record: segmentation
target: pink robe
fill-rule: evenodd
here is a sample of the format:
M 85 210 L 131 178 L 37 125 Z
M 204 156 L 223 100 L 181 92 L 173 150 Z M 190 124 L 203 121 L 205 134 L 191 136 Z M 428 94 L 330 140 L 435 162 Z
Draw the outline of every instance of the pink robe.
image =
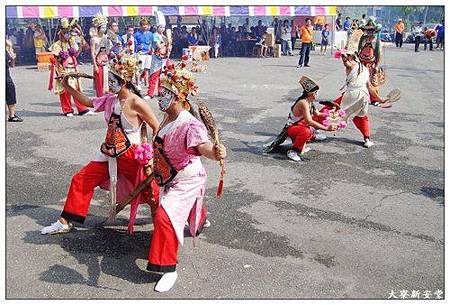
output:
M 209 142 L 207 131 L 204 125 L 194 117 L 187 111 L 182 111 L 179 115 L 176 120 L 168 124 L 158 132 L 158 136 L 164 140 L 164 153 L 169 162 L 178 172 L 174 179 L 166 185 L 160 188 L 160 204 L 167 214 L 171 222 L 177 237 L 179 244 L 183 245 L 185 223 L 189 218 L 189 229 L 193 237 L 199 228 L 207 175 L 200 159 L 200 155 L 196 147 L 201 144 Z

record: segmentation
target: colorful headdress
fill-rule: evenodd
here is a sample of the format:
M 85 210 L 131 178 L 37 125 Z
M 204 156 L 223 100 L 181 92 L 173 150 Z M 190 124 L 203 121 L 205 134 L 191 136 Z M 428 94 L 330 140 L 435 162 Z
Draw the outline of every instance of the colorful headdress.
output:
M 64 17 L 60 19 L 60 26 L 61 30 L 65 31 L 69 31 L 71 27 L 69 22 L 68 18 Z
M 160 78 L 161 86 L 167 89 L 176 94 L 178 98 L 182 101 L 187 101 L 188 95 L 196 95 L 198 92 L 198 88 L 193 77 L 192 73 L 187 70 L 185 61 L 188 58 L 182 58 L 182 62 L 176 66 L 172 63 L 168 63 L 165 68 Z M 189 107 L 185 103 L 185 107 Z
M 299 81 L 300 85 L 303 87 L 304 91 L 309 92 L 307 93 L 313 92 L 319 90 L 319 88 L 318 84 L 311 79 L 306 76 L 302 76 Z
M 107 17 L 102 15 L 101 13 L 97 13 L 94 17 L 92 21 L 94 27 L 98 27 L 97 28 L 104 25 L 107 25 L 108 21 L 107 22 Z
M 137 58 L 133 56 L 121 53 L 111 60 L 110 68 L 110 72 L 111 72 L 119 77 L 124 80 L 131 82 L 134 76 L 139 70 L 139 62 Z

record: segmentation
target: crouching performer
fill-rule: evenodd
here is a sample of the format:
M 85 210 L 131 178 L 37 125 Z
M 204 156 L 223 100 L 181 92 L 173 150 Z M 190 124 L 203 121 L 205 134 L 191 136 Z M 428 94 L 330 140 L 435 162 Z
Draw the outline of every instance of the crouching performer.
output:
M 299 82 L 303 89 L 303 93 L 296 101 L 292 107 L 288 117 L 288 121 L 282 131 L 272 143 L 265 148 L 265 152 L 269 153 L 284 142 L 289 136 L 291 139 L 293 144 L 291 149 L 287 151 L 287 157 L 292 160 L 298 162 L 304 162 L 302 155 L 307 152 L 306 143 L 320 136 L 317 140 L 324 140 L 326 137 L 322 134 L 317 134 L 317 130 L 334 131 L 337 129 L 336 125 L 325 126 L 320 123 L 322 120 L 323 114 L 317 111 L 316 110 L 313 103 L 316 99 L 319 87 L 315 82 L 306 76 L 302 76 Z
M 156 291 L 161 292 L 168 291 L 174 285 L 177 278 L 176 266 L 178 246 L 183 244 L 183 235 L 186 222 L 188 223 L 191 235 L 195 237 L 206 224 L 206 209 L 203 202 L 205 193 L 205 185 L 207 176 L 200 159 L 202 155 L 213 160 L 223 160 L 226 156 L 226 148 L 221 144 L 214 145 L 209 140 L 205 125 L 194 117 L 188 110 L 191 106 L 187 96 L 196 93 L 197 88 L 190 72 L 185 69 L 183 65 L 179 65 L 175 68 L 173 64 L 168 66 L 161 76 L 161 85 L 159 101 L 159 109 L 165 113 L 165 118 L 161 124 L 154 140 L 154 172 L 155 178 L 160 188 L 160 203 L 153 221 L 154 227 L 148 259 L 147 270 L 162 274 L 155 287 Z
M 53 234 L 70 232 L 73 222 L 84 223 L 96 186 L 111 190 L 111 210 L 115 216 L 116 204 L 116 185 L 117 187 L 117 199 L 125 198 L 145 177 L 144 167 L 135 156 L 136 151 L 141 143 L 146 140 L 146 124 L 148 124 L 155 134 L 159 123 L 151 109 L 140 96 L 131 81 L 137 69 L 137 63 L 134 57 L 123 56 L 114 60 L 108 73 L 109 93 L 101 97 L 92 99 L 71 87 L 67 75 L 62 77 L 62 83 L 66 91 L 87 107 L 93 107 L 96 112 L 104 112 L 104 116 L 107 127 L 107 132 L 105 140 L 100 149 L 101 153 L 94 159 L 73 176 L 63 210 L 58 221 L 42 229 L 41 234 Z M 132 215 L 130 215 L 129 232 L 131 233 L 136 210 L 134 203 L 151 203 L 158 199 L 158 187 L 153 185 L 153 199 L 149 188 L 140 193 L 131 204 Z

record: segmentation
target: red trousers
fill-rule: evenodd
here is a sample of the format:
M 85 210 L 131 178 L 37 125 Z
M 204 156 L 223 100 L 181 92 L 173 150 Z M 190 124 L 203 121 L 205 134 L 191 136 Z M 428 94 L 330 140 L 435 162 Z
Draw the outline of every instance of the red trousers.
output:
M 72 113 L 73 113 L 72 104 L 71 100 L 72 96 L 67 92 L 63 90 L 63 93 L 59 95 L 61 107 L 63 114 Z M 88 110 L 88 108 L 82 104 L 75 98 L 73 98 L 75 106 L 76 107 L 79 114 L 84 112 Z
M 93 73 L 94 79 L 94 86 L 97 98 L 98 97 L 100 97 L 104 95 L 105 94 L 103 84 L 104 84 L 103 73 L 104 66 L 98 66 L 98 70 L 96 73 L 94 69 L 94 75 Z
M 80 223 L 83 223 L 88 213 L 89 207 L 94 193 L 94 189 L 109 179 L 108 166 L 108 162 L 101 162 L 91 161 L 78 172 L 72 178 L 67 197 L 61 217 L 73 221 Z M 135 182 L 137 173 L 140 165 L 134 157 L 135 146 L 134 145 L 119 157 L 117 159 L 117 168 L 118 172 L 124 175 L 127 179 L 133 183 Z M 155 200 L 159 201 L 159 191 L 158 187 L 154 181 L 152 181 L 153 193 Z
M 153 219 L 154 230 L 153 233 L 149 252 L 147 270 L 155 272 L 172 272 L 176 270 L 178 246 L 178 241 L 171 222 L 165 210 L 161 206 L 157 208 L 156 214 Z M 200 220 L 200 231 L 206 219 L 206 208 L 204 205 L 203 207 Z M 194 217 L 195 215 L 191 213 L 188 217 Z
M 292 139 L 293 145 L 293 147 L 300 151 L 302 151 L 304 146 L 306 142 L 311 140 L 314 136 L 314 135 L 311 131 L 309 125 L 302 121 L 301 122 L 293 124 L 289 126 L 287 132 L 288 136 Z
M 154 95 L 159 95 L 159 86 L 160 82 L 159 78 L 161 73 L 161 70 L 159 70 L 150 75 L 148 82 L 148 88 L 147 95 L 151 97 L 156 96 Z

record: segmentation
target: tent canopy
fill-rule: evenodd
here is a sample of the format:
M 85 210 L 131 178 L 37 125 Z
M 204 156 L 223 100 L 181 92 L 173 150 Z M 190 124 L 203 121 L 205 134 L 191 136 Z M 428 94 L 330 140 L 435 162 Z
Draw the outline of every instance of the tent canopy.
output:
M 160 11 L 167 16 L 267 16 L 297 16 L 336 15 L 336 6 L 6 6 L 6 18 L 51 18 L 74 17 L 91 17 L 100 12 L 109 17 L 130 16 L 152 16 L 156 10 Z

